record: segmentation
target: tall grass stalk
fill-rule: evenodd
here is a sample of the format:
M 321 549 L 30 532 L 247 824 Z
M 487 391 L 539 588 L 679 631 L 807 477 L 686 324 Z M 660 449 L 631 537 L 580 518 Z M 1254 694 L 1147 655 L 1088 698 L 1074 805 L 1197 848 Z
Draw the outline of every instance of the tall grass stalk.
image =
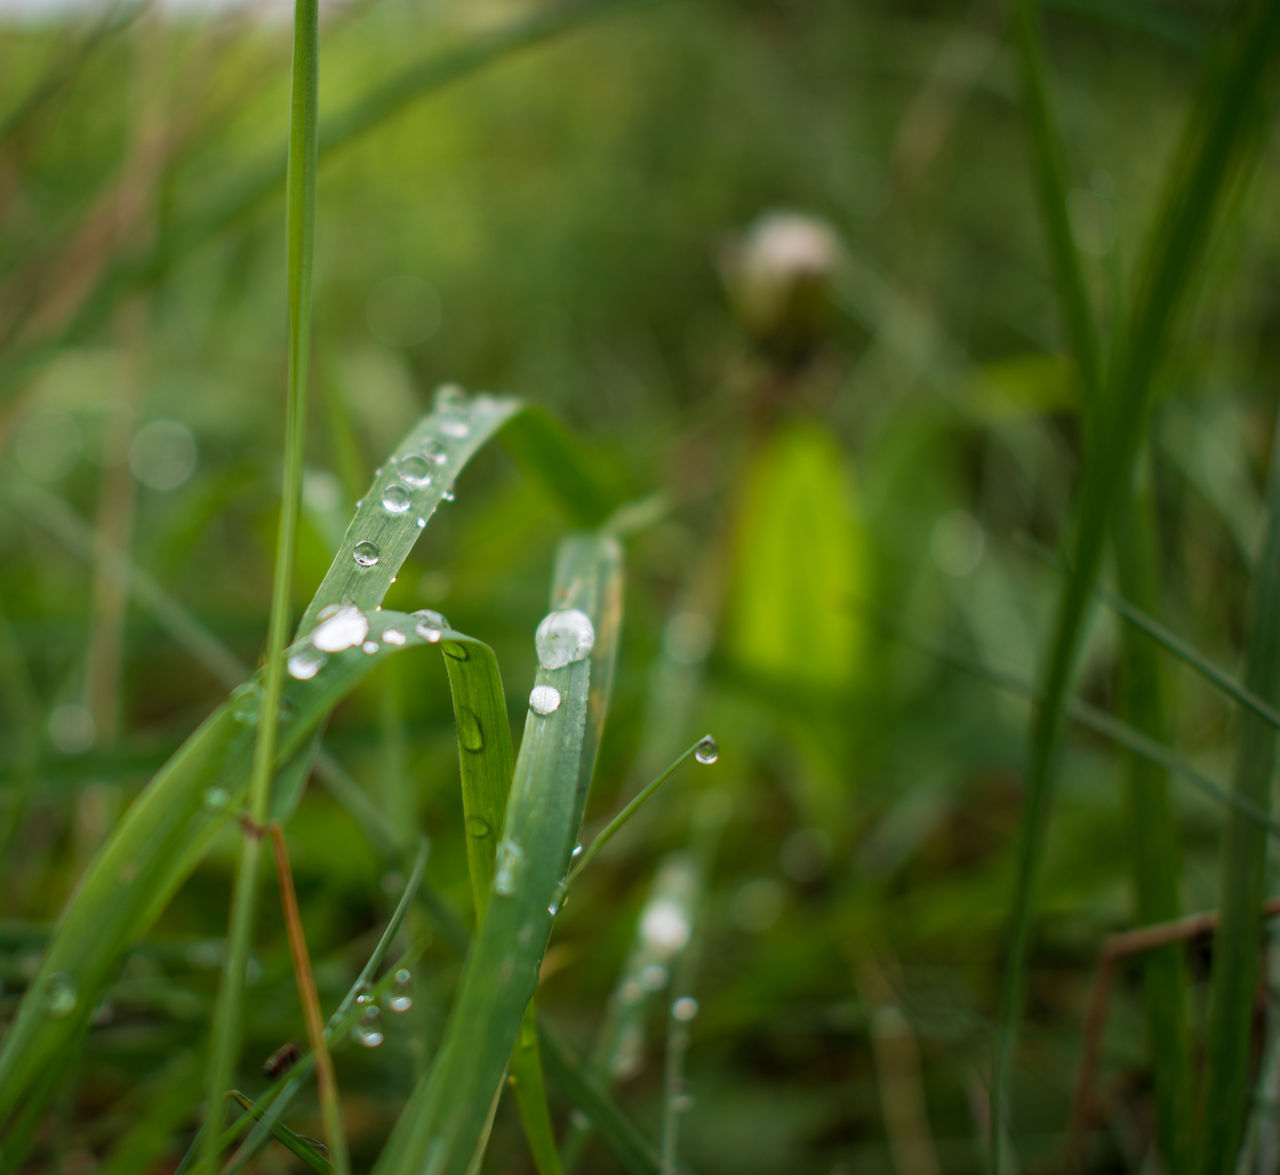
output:
M 296 0 L 286 205 L 286 232 L 288 263 L 289 350 L 283 488 L 262 694 L 249 790 L 249 815 L 259 830 L 266 824 L 276 750 L 278 717 L 284 676 L 284 652 L 291 624 L 290 608 L 305 438 L 307 371 L 311 339 L 312 277 L 318 156 L 318 0 Z M 244 836 L 233 898 L 226 960 L 214 1013 L 208 1073 L 204 1169 L 212 1175 L 224 1116 L 224 1097 L 239 1047 L 242 994 L 257 893 L 261 846 L 259 834 Z
M 1015 1041 L 1025 993 L 1025 974 L 1039 869 L 1044 854 L 1067 702 L 1073 683 L 1092 591 L 1116 510 L 1128 497 L 1133 465 L 1149 411 L 1156 373 L 1164 356 L 1175 320 L 1186 302 L 1231 181 L 1239 178 L 1256 138 L 1256 110 L 1265 77 L 1280 39 L 1280 5 L 1263 0 L 1242 24 L 1233 52 L 1210 68 L 1166 185 L 1163 207 L 1152 228 L 1134 300 L 1106 382 L 1107 420 L 1098 447 L 1087 462 L 1078 499 L 1071 574 L 1060 602 L 1044 678 L 1043 701 L 1034 720 L 995 1048 L 991 1097 L 991 1139 L 1000 1140 L 1007 1129 L 1008 1100 Z M 991 1167 L 998 1172 L 1002 1166 L 1001 1145 L 992 1144 Z
M 1096 452 L 1107 423 L 1102 384 L 1102 352 L 1080 256 L 1072 236 L 1068 207 L 1067 173 L 1057 120 L 1052 107 L 1034 0 L 1019 0 L 1015 18 L 1040 204 L 1061 308 L 1076 364 L 1086 451 Z M 1191 1062 L 1187 1021 L 1187 982 L 1181 954 L 1175 945 L 1148 953 L 1142 963 L 1147 1023 L 1156 1089 L 1161 1150 L 1171 1175 L 1188 1170 L 1190 1148 Z M 1131 833 L 1136 922 L 1146 924 L 1171 920 L 1179 914 L 1177 833 L 1164 769 L 1135 751 L 1128 759 L 1128 817 Z M 1153 610 L 1157 562 L 1150 502 L 1141 499 L 1120 513 L 1116 535 L 1117 562 L 1122 591 L 1141 605 Z M 1165 718 L 1155 648 L 1142 636 L 1126 626 L 1122 647 L 1125 707 L 1135 728 L 1157 741 L 1164 735 Z
M 1260 949 L 1267 843 L 1265 833 L 1240 816 L 1230 818 L 1223 843 L 1219 930 L 1215 938 L 1202 1123 L 1197 1170 L 1206 1175 L 1234 1170 L 1234 1156 L 1241 1139 L 1252 1049 L 1252 1026 Z M 1255 576 L 1255 594 L 1246 673 L 1246 686 L 1272 704 L 1280 700 L 1280 428 L 1273 443 L 1267 534 Z M 1241 717 L 1234 788 L 1237 795 L 1264 810 L 1270 808 L 1276 729 L 1255 714 L 1247 713 Z

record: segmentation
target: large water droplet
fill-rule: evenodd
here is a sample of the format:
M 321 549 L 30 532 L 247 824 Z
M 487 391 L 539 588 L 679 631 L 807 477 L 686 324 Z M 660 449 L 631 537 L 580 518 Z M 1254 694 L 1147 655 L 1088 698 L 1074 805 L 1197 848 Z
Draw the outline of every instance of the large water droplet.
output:
M 423 639 L 431 643 L 436 643 L 440 641 L 443 630 L 449 628 L 449 623 L 446 617 L 440 612 L 429 609 L 422 609 L 411 614 L 415 620 L 415 631 Z
M 382 635 L 382 639 L 386 644 L 394 646 L 402 646 L 406 644 L 407 638 L 403 632 L 395 628 L 387 628 Z
M 688 917 L 682 906 L 669 898 L 658 898 L 647 905 L 642 916 L 641 935 L 647 945 L 658 955 L 666 957 L 683 948 L 690 938 L 691 928 Z
M 519 844 L 505 837 L 498 845 L 495 864 L 494 893 L 507 896 L 515 892 L 523 866 L 524 854 Z
M 339 652 L 363 643 L 369 632 L 369 623 L 364 613 L 354 605 L 346 604 L 321 613 L 321 622 L 311 634 L 311 642 L 316 649 L 329 653 Z
M 376 1048 L 382 1044 L 384 1037 L 381 1028 L 381 1015 L 376 1005 L 369 1004 L 364 1009 L 352 1030 L 351 1036 L 355 1042 L 366 1048 Z
M 398 483 L 392 483 L 383 490 L 381 501 L 382 506 L 390 514 L 401 514 L 408 511 L 411 501 L 411 494 L 407 487 Z
M 699 1004 L 695 998 L 688 996 L 682 996 L 674 1001 L 671 1007 L 671 1015 L 678 1021 L 688 1022 L 696 1017 L 699 1011 Z
M 422 456 L 427 463 L 438 466 L 444 466 L 448 461 L 448 454 L 443 444 L 437 440 L 432 439 L 425 442 L 422 448 Z
M 387 1009 L 394 1013 L 402 1013 L 410 1009 L 413 1003 L 411 991 L 411 974 L 408 969 L 402 968 L 395 972 L 393 979 L 393 986 L 385 993 L 383 1001 Z
M 353 552 L 353 559 L 360 567 L 370 567 L 376 565 L 379 559 L 380 552 L 377 544 L 369 540 L 362 540 L 355 545 Z
M 421 487 L 430 484 L 432 477 L 431 462 L 421 455 L 411 454 L 402 459 L 398 467 L 399 476 L 410 486 Z
M 549 613 L 540 623 L 535 633 L 535 646 L 540 665 L 546 669 L 556 669 L 583 659 L 591 653 L 596 638 L 591 619 L 578 608 Z
M 538 715 L 545 716 L 555 711 L 561 705 L 561 696 L 559 691 L 554 687 L 544 684 L 535 686 L 531 692 L 528 706 Z
M 64 972 L 59 972 L 52 975 L 47 979 L 44 994 L 44 1005 L 49 1015 L 56 1019 L 61 1019 L 71 1014 L 77 1006 L 78 996 L 76 985 L 71 976 Z
M 469 708 L 459 706 L 456 712 L 456 719 L 459 742 L 464 749 L 470 752 L 478 752 L 484 749 L 484 739 L 478 715 Z
M 712 735 L 707 735 L 698 742 L 695 751 L 695 758 L 699 763 L 707 765 L 715 764 L 719 756 L 719 748 L 716 740 Z
M 327 661 L 327 656 L 322 652 L 308 645 L 301 648 L 289 656 L 286 664 L 288 673 L 297 680 L 308 680 L 314 677 Z
M 447 382 L 439 385 L 434 394 L 434 408 L 437 413 L 454 413 L 466 411 L 467 407 L 467 395 L 461 386 L 455 382 Z

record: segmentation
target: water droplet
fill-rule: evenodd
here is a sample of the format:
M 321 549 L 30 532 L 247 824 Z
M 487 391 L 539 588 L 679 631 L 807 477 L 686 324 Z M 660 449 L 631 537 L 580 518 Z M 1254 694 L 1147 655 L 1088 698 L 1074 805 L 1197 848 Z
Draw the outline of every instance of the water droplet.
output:
M 671 1015 L 678 1021 L 688 1022 L 696 1017 L 699 1011 L 699 1003 L 694 997 L 684 996 L 675 1000 L 671 1007 Z
M 660 964 L 654 963 L 645 967 L 640 973 L 637 978 L 640 985 L 645 991 L 652 992 L 661 991 L 668 981 L 669 974 L 666 968 Z
M 470 709 L 465 707 L 458 707 L 456 714 L 457 731 L 460 745 L 469 752 L 478 752 L 484 749 L 484 739 L 478 715 Z
M 432 480 L 431 462 L 423 456 L 415 454 L 410 454 L 401 460 L 398 467 L 399 476 L 409 485 L 415 487 L 422 487 L 430 484 Z
M 208 788 L 204 791 L 202 801 L 205 808 L 211 811 L 220 811 L 225 809 L 230 801 L 229 793 L 223 788 L 217 786 Z
M 674 1111 L 682 1113 L 690 1111 L 694 1105 L 694 1100 L 691 1094 L 685 1093 L 681 1093 L 674 1098 L 672 1104 Z
M 370 567 L 376 565 L 379 559 L 380 552 L 378 546 L 370 540 L 362 540 L 356 544 L 353 553 L 354 560 L 360 567 Z
M 460 643 L 456 642 L 447 642 L 441 645 L 442 652 L 453 659 L 460 661 L 465 661 L 469 659 L 469 653 L 466 647 Z
M 500 895 L 507 896 L 515 892 L 523 865 L 523 851 L 517 843 L 505 837 L 498 845 L 495 865 L 494 892 Z
M 364 642 L 361 647 L 363 652 L 368 655 L 372 655 L 378 652 L 379 648 L 377 641 L 372 639 Z
M 441 639 L 442 631 L 450 626 L 446 617 L 440 612 L 429 609 L 423 609 L 412 613 L 415 620 L 415 631 L 423 639 L 430 643 L 438 643 Z
M 360 609 L 352 604 L 339 606 L 327 615 L 320 613 L 323 618 L 311 635 L 311 642 L 315 648 L 327 653 L 336 653 L 360 644 L 365 640 L 369 632 L 368 619 Z
M 405 486 L 398 483 L 392 483 L 384 489 L 381 499 L 382 506 L 390 514 L 401 514 L 408 511 L 411 501 L 411 493 Z
M 468 835 L 477 838 L 492 836 L 492 829 L 488 821 L 479 816 L 473 815 L 466 819 L 466 828 Z
M 77 1005 L 78 997 L 75 983 L 71 976 L 64 972 L 57 972 L 47 978 L 44 994 L 44 1005 L 50 1016 L 56 1019 L 65 1018 L 73 1012 Z
M 456 493 L 451 489 L 445 489 L 441 495 L 442 502 L 451 503 L 456 501 Z
M 574 846 L 571 855 L 571 860 L 576 860 L 584 851 L 584 847 L 580 842 Z
M 352 1030 L 351 1036 L 355 1042 L 366 1048 L 375 1048 L 381 1045 L 384 1038 L 381 1028 L 381 1015 L 376 1005 L 369 1004 L 364 1010 Z
M 467 395 L 461 386 L 455 382 L 447 382 L 439 385 L 434 394 L 434 408 L 437 413 L 454 413 L 467 411 Z
M 654 952 L 663 957 L 667 957 L 683 948 L 691 937 L 691 927 L 686 913 L 682 906 L 670 898 L 659 898 L 646 905 L 641 922 L 641 934 L 645 942 Z
M 699 763 L 707 765 L 715 764 L 719 756 L 719 748 L 716 739 L 710 735 L 706 735 L 698 743 L 695 750 L 695 758 Z
M 545 716 L 555 711 L 561 703 L 561 694 L 556 688 L 546 685 L 536 685 L 531 692 L 529 700 L 529 706 L 536 714 Z
M 412 1008 L 413 1002 L 410 988 L 411 982 L 411 972 L 407 969 L 401 968 L 395 972 L 392 988 L 385 993 L 383 1002 L 387 1009 L 394 1013 L 402 1013 Z
M 368 981 L 361 980 L 356 989 L 355 1003 L 359 1005 L 364 1005 L 370 1003 L 372 998 L 372 988 Z
M 424 529 L 428 520 L 423 516 L 418 516 L 416 521 L 418 529 Z
M 382 638 L 387 644 L 395 646 L 402 646 L 406 643 L 407 639 L 404 633 L 395 628 L 388 628 L 382 633 Z
M 469 436 L 471 431 L 471 426 L 466 414 L 450 414 L 441 419 L 439 425 L 440 431 L 447 436 L 458 439 L 463 439 Z
M 327 661 L 327 656 L 323 653 L 308 645 L 301 648 L 289 656 L 287 663 L 288 674 L 297 680 L 308 680 L 314 677 Z
M 535 633 L 535 646 L 539 662 L 544 669 L 556 669 L 583 659 L 591 653 L 596 638 L 591 619 L 578 608 L 549 613 L 540 623 Z
M 263 694 L 262 688 L 255 683 L 249 683 L 238 688 L 232 695 L 232 713 L 234 720 L 245 725 L 257 725 Z
M 427 463 L 439 466 L 445 465 L 448 461 L 448 454 L 443 444 L 437 440 L 432 439 L 425 442 L 422 448 L 422 456 Z

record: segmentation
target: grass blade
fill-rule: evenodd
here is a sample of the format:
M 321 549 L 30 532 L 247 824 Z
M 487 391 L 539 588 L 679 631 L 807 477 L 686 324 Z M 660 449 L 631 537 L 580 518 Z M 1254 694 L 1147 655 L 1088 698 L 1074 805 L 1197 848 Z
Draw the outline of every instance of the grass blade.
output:
M 1025 974 L 1039 864 L 1045 844 L 1067 699 L 1074 675 L 1089 602 L 1115 509 L 1124 500 L 1152 397 L 1155 375 L 1176 317 L 1185 302 L 1229 184 L 1250 152 L 1254 112 L 1266 73 L 1280 39 L 1280 5 L 1262 2 L 1240 29 L 1234 53 L 1207 80 L 1184 140 L 1183 157 L 1168 179 L 1164 210 L 1154 226 L 1134 305 L 1108 386 L 1109 418 L 1099 446 L 1086 468 L 1078 504 L 1072 573 L 1061 599 L 1044 679 L 1043 700 L 1034 724 L 993 1066 L 990 1130 L 993 1170 L 1002 1169 L 1001 1139 L 1004 1135 L 1015 1040 L 1025 992 Z
M 1207 1057 L 1198 1169 L 1203 1173 L 1232 1171 L 1242 1129 L 1252 1046 L 1251 1027 L 1258 970 L 1267 842 L 1262 830 L 1238 815 L 1228 822 L 1223 843 L 1219 930 L 1215 938 L 1212 987 L 1206 1048 Z M 1271 704 L 1280 701 L 1280 448 L 1273 449 L 1269 522 L 1264 549 L 1255 575 L 1256 591 L 1247 659 L 1246 686 Z M 1254 714 L 1244 714 L 1241 723 L 1233 793 L 1265 811 L 1271 804 L 1271 779 L 1275 761 L 1275 728 Z
M 529 711 L 506 814 L 492 898 L 484 921 L 472 945 L 435 1065 L 413 1094 L 375 1168 L 379 1175 L 392 1175 L 429 1169 L 437 1175 L 464 1175 L 482 1141 L 490 1104 L 512 1051 L 534 989 L 554 917 L 549 907 L 569 861 L 585 801 L 585 790 L 607 703 L 620 611 L 620 552 L 614 539 L 589 535 L 567 541 L 561 548 L 552 603 L 556 609 L 579 609 L 590 618 L 596 633 L 591 655 L 553 668 L 539 668 L 535 689 L 555 691 L 560 701 L 553 709 L 548 701 Z
M 322 1175 L 332 1175 L 335 1169 L 310 1143 L 288 1127 L 278 1122 L 272 1122 L 269 1127 L 271 1135 L 306 1165 L 311 1170 L 318 1172 Z M 262 1111 L 258 1109 L 253 1101 L 237 1090 L 232 1090 L 227 1094 L 244 1108 L 250 1116 L 261 1119 Z
M 311 342 L 312 292 L 318 157 L 318 0 L 295 0 L 290 126 L 286 199 L 287 282 L 289 342 L 283 487 L 263 684 L 248 796 L 249 815 L 258 830 L 266 824 L 276 752 L 277 726 L 285 672 L 284 651 L 292 621 L 290 613 L 304 453 L 308 366 Z M 209 1146 L 220 1137 L 225 1108 L 224 1093 L 239 1051 L 242 992 L 252 930 L 261 852 L 260 835 L 245 836 L 233 893 L 226 959 L 214 1009 L 206 1092 Z M 339 1175 L 346 1175 L 340 1129 L 330 1141 L 335 1150 Z M 203 1165 L 211 1174 L 215 1156 L 208 1152 Z M 333 1109 L 326 1115 L 332 1129 Z

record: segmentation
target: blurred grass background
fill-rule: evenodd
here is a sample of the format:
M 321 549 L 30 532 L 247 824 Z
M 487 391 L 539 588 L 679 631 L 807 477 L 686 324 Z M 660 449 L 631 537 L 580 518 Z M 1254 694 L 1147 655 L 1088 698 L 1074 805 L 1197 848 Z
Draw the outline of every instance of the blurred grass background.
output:
M 297 612 L 321 579 L 356 498 L 443 379 L 531 398 L 572 427 L 621 498 L 661 494 L 661 510 L 630 540 L 624 646 L 587 824 L 597 826 L 704 729 L 720 739 L 720 763 L 677 776 L 595 863 L 560 920 L 538 1000 L 587 1049 L 663 856 L 718 827 L 697 939 L 682 1151 L 698 1171 L 977 1170 L 1028 706 L 899 641 L 900 630 L 1031 680 L 1060 576 L 1028 546 L 1061 538 L 1079 460 L 1073 389 L 1037 215 L 1004 10 L 998 3 L 674 0 L 627 4 L 407 104 L 323 162 L 319 191 L 314 381 Z M 278 188 L 196 245 L 191 228 L 284 154 L 288 23 L 119 5 L 0 25 L 0 630 L 5 833 L 0 1008 L 12 1008 L 78 875 L 132 795 L 227 691 L 76 543 L 65 510 L 131 558 L 248 664 L 257 662 L 265 630 L 279 472 L 285 353 L 283 202 Z M 1223 665 L 1239 662 L 1277 373 L 1277 160 L 1272 134 L 1250 191 L 1233 205 L 1163 387 L 1152 430 L 1165 622 Z M 1126 296 L 1131 264 L 1221 14 L 1216 4 L 1047 5 L 1044 28 L 1069 160 L 1071 226 L 1103 317 Z M 1105 742 L 1073 733 L 1045 867 L 1015 1099 L 1022 1159 L 1052 1170 L 1066 1121 L 1091 970 L 1104 935 L 1131 924 L 1119 759 Z M 228 833 L 127 964 L 34 1151 L 32 1170 L 90 1171 L 204 1038 L 237 843 Z M 388 597 L 389 607 L 433 607 L 495 648 L 519 714 L 561 517 L 500 452 L 469 470 Z M 389 814 L 432 837 L 429 881 L 464 910 L 467 886 L 452 718 L 442 673 L 391 664 L 333 717 L 325 742 L 378 802 L 403 803 L 405 776 L 417 810 Z M 322 999 L 349 983 L 399 891 L 339 805 L 313 787 L 288 829 Z M 329 10 L 322 38 L 321 118 L 347 110 L 398 72 L 542 10 L 531 3 L 368 0 Z M 410 1027 L 338 1065 L 357 1163 L 371 1159 L 442 1024 L 458 960 L 429 947 Z M 1124 971 L 1106 1039 L 1095 1169 L 1136 1169 L 1152 1146 L 1151 1091 L 1135 970 Z M 263 905 L 242 1086 L 301 1024 L 278 909 Z M 1186 669 L 1165 662 L 1180 754 L 1216 779 L 1230 774 L 1232 712 Z M 1186 909 L 1216 905 L 1219 810 L 1179 789 Z M 618 1095 L 643 1123 L 659 1117 L 663 1037 L 657 1017 Z M 1115 632 L 1098 617 L 1081 686 L 1091 702 L 1111 702 Z M 503 1103 L 487 1170 L 529 1170 L 515 1110 Z M 179 1155 L 194 1124 L 194 1101 L 169 1124 Z M 97 288 L 113 266 L 142 280 Z M 584 1169 L 614 1170 L 597 1144 Z M 260 1170 L 292 1170 L 271 1151 Z

